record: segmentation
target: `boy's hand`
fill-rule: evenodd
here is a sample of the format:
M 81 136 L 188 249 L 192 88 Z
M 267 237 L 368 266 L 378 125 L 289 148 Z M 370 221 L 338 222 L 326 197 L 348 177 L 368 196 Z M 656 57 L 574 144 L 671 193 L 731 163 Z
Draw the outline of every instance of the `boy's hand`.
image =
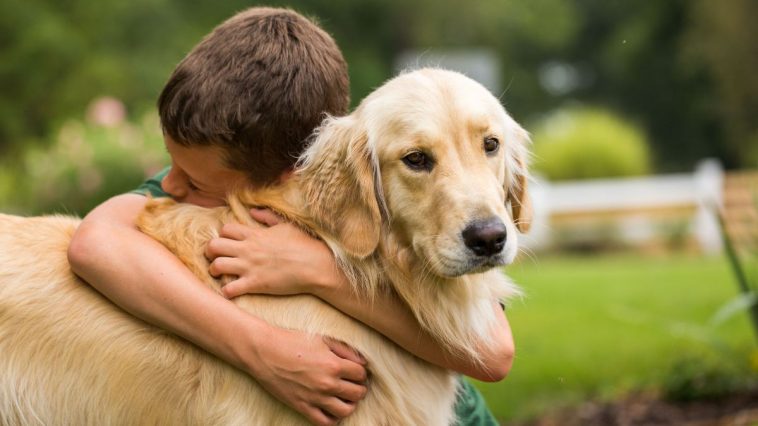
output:
M 324 337 L 307 335 L 301 332 L 279 329 L 274 337 L 276 344 L 255 345 L 252 350 L 255 355 L 248 368 L 263 387 L 276 398 L 302 414 L 310 421 L 318 425 L 332 425 L 351 414 L 355 409 L 358 402 L 365 396 L 367 375 L 364 359 L 356 352 L 343 343 Z
M 230 275 L 238 277 L 223 287 L 222 291 L 225 297 L 230 298 L 249 293 L 284 295 L 308 293 L 316 294 L 322 286 L 337 286 L 345 283 L 345 278 L 336 266 L 332 253 L 323 242 L 312 237 L 293 224 L 282 222 L 280 218 L 268 210 L 253 209 L 250 214 L 256 221 L 268 227 L 258 228 L 240 224 L 227 224 L 222 227 L 219 237 L 209 241 L 205 255 L 211 261 L 210 272 L 213 276 Z

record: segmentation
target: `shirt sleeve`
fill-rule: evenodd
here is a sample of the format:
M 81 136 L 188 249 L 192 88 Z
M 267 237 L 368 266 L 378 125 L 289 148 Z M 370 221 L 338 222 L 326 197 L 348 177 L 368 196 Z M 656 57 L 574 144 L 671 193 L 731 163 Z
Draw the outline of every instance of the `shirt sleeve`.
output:
M 457 399 L 455 406 L 455 411 L 457 419 L 456 425 L 461 426 L 496 426 L 499 424 L 490 410 L 480 392 L 467 380 L 459 375 L 459 381 Z
M 162 179 L 169 173 L 171 167 L 167 167 L 144 182 L 137 188 L 129 192 L 146 196 L 151 196 L 155 198 L 165 197 L 169 197 L 170 195 L 164 191 L 161 186 Z

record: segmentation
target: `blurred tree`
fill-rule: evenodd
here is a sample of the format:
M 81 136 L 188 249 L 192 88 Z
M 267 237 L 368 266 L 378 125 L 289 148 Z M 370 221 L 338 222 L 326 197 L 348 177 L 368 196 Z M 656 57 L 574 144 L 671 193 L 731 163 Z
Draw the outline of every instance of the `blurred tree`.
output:
M 608 2 L 600 0 L 581 0 L 577 2 L 583 22 L 577 40 L 566 50 L 556 55 L 582 75 L 576 90 L 557 96 L 565 100 L 577 99 L 599 105 L 607 105 L 641 123 L 651 138 L 651 145 L 660 171 L 687 168 L 702 157 L 719 155 L 718 146 L 714 142 L 714 128 L 719 123 L 703 111 L 701 97 L 710 90 L 700 74 L 683 73 L 676 63 L 679 46 L 679 37 L 685 25 L 684 16 L 687 0 L 676 0 L 665 2 Z
M 5 2 L 0 18 L 0 140 L 0 151 L 7 144 L 20 143 L 29 137 L 39 137 L 49 134 L 67 118 L 80 115 L 89 101 L 100 94 L 111 94 L 123 100 L 131 107 L 139 108 L 153 102 L 162 83 L 175 63 L 196 38 L 188 36 L 196 31 L 181 18 L 179 5 L 166 1 L 136 0 L 132 2 L 71 0 L 63 1 L 31 0 L 10 5 Z
M 703 67 L 714 82 L 714 98 L 708 103 L 710 110 L 717 115 L 724 124 L 725 155 L 732 163 L 747 166 L 758 167 L 758 26 L 754 23 L 758 15 L 758 2 L 751 0 L 732 0 L 721 2 L 697 0 L 690 11 L 691 24 L 684 36 L 686 41 L 683 60 L 687 66 Z
M 755 144 L 756 54 L 755 29 L 751 22 L 756 6 L 753 0 L 732 0 L 725 2 L 678 0 L 655 2 L 580 0 L 569 2 L 558 0 L 421 0 L 414 2 L 395 0 L 271 0 L 265 4 L 290 7 L 316 18 L 340 43 L 350 67 L 354 104 L 393 73 L 395 56 L 407 49 L 484 47 L 495 51 L 502 61 L 503 101 L 516 118 L 526 122 L 573 100 L 608 106 L 640 123 L 650 136 L 657 164 L 661 170 L 688 169 L 703 156 L 717 156 L 733 167 L 746 164 L 745 151 Z M 182 2 L 178 0 L 135 0 L 128 2 L 112 0 L 31 0 L 0 5 L 0 151 L 51 135 L 67 117 L 79 116 L 91 99 L 106 94 L 122 99 L 134 116 L 152 106 L 162 85 L 175 64 L 209 30 L 235 12 L 258 3 L 244 0 Z
M 749 146 L 755 146 L 755 118 L 750 132 L 746 116 L 755 117 L 758 112 L 755 105 L 758 74 L 755 40 L 758 36 L 752 21 L 756 14 L 756 3 L 749 0 L 738 0 L 722 2 L 675 0 L 664 2 L 608 2 L 601 0 L 581 0 L 576 2 L 583 24 L 575 42 L 557 56 L 581 71 L 586 78 L 576 91 L 563 95 L 563 99 L 575 99 L 608 105 L 642 123 L 651 137 L 659 171 L 689 169 L 698 159 L 711 156 L 720 158 L 729 168 L 755 165 L 755 160 L 749 162 Z M 727 128 L 743 129 L 728 134 Z

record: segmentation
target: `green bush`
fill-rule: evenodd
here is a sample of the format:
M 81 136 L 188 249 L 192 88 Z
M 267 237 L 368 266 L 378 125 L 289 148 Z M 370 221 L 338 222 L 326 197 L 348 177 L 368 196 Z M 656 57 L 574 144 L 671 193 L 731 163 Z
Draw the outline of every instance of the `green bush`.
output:
M 147 177 L 155 173 L 168 163 L 157 116 L 149 113 L 138 122 L 123 121 L 105 126 L 86 121 L 72 120 L 63 124 L 47 148 L 31 148 L 22 154 L 20 161 L 0 167 L 0 201 L 3 211 L 26 214 L 66 213 L 82 215 L 111 196 L 134 189 Z
M 665 398 L 671 401 L 690 401 L 720 398 L 742 390 L 754 388 L 758 382 L 758 377 L 750 373 L 748 368 L 741 363 L 737 357 L 732 357 L 731 362 L 724 362 L 723 357 L 718 357 L 713 354 L 701 351 L 698 355 L 690 354 L 674 361 L 662 378 L 662 391 Z
M 534 169 L 551 180 L 583 179 L 642 175 L 650 172 L 650 154 L 645 136 L 639 129 L 610 112 L 605 110 L 588 108 L 570 108 L 561 110 L 551 115 L 540 124 L 534 134 Z

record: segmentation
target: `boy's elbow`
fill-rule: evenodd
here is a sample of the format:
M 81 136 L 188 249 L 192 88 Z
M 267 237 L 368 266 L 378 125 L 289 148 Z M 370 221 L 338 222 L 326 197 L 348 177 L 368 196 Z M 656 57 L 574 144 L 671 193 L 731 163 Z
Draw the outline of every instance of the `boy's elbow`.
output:
M 79 275 L 87 268 L 97 255 L 96 250 L 100 233 L 104 231 L 97 226 L 93 226 L 85 222 L 79 226 L 72 237 L 67 250 L 67 258 L 73 272 Z
M 95 265 L 104 254 L 103 248 L 108 247 L 123 234 L 125 229 L 135 229 L 134 224 L 138 215 L 142 210 L 147 202 L 147 198 L 134 194 L 122 194 L 108 200 L 96 208 L 83 219 L 74 233 L 68 247 L 67 257 L 72 270 L 79 275 Z
M 515 348 L 512 341 L 502 343 L 493 349 L 484 361 L 485 365 L 478 374 L 473 378 L 485 382 L 497 382 L 506 378 L 512 367 L 515 355 Z

